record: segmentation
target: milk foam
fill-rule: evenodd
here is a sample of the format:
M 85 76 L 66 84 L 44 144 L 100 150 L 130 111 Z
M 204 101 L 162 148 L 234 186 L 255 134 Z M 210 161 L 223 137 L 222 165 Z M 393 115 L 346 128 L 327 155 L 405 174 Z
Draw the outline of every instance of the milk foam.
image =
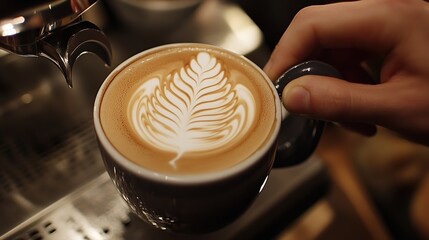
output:
M 131 126 L 143 142 L 163 151 L 175 153 L 175 157 L 168 162 L 174 167 L 183 154 L 191 152 L 202 152 L 226 146 L 234 140 L 241 139 L 248 131 L 256 117 L 256 102 L 250 90 L 244 85 L 229 81 L 228 76 L 225 72 L 225 68 L 216 57 L 207 52 L 199 52 L 191 61 L 182 68 L 174 70 L 167 76 L 156 76 L 142 83 L 131 96 L 127 111 Z

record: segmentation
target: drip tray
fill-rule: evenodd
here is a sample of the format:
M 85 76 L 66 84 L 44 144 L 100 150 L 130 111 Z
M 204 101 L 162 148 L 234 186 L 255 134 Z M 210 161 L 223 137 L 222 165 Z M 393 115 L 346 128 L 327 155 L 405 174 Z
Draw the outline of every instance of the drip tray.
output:
M 273 237 L 315 201 L 326 191 L 327 179 L 319 159 L 313 157 L 303 164 L 292 168 L 273 170 L 265 187 L 253 205 L 237 220 L 228 226 L 218 231 L 203 235 L 191 236 L 179 236 L 158 230 L 139 219 L 130 212 L 106 173 L 102 173 L 99 177 L 49 206 L 25 221 L 1 237 L 1 239 L 12 240 L 40 240 L 63 239 L 108 240 L 167 239 L 245 239 L 263 237 Z

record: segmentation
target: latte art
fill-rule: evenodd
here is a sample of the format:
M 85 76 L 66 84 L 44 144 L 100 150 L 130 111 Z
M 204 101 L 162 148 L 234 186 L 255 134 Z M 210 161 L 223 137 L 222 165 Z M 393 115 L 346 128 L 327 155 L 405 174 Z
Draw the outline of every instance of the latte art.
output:
M 255 100 L 250 90 L 243 85 L 229 81 L 228 76 L 225 72 L 225 67 L 213 56 L 206 52 L 201 52 L 181 69 L 174 70 L 166 76 L 156 77 L 150 79 L 141 84 L 132 95 L 128 107 L 128 113 L 131 126 L 143 142 L 161 150 L 175 153 L 175 157 L 168 162 L 175 167 L 177 161 L 181 159 L 182 155 L 189 152 L 201 152 L 213 150 L 226 146 L 233 141 L 238 141 L 245 136 L 255 119 Z
M 216 47 L 200 44 L 175 44 L 153 49 L 137 55 L 129 59 L 111 73 L 103 86 L 104 89 L 100 106 L 100 121 L 107 138 L 114 148 L 127 160 L 152 171 L 173 176 L 194 175 L 223 171 L 244 162 L 257 153 L 270 137 L 277 122 L 276 102 L 277 94 L 271 82 L 261 70 L 243 57 Z

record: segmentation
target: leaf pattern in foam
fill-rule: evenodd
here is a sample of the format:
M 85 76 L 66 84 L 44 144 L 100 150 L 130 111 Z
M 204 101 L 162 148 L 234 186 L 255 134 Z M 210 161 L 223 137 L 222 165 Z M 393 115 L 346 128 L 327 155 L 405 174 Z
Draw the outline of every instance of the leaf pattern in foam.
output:
M 218 149 L 229 144 L 235 139 L 243 137 L 249 128 L 255 117 L 254 107 L 255 101 L 249 89 L 242 85 L 231 82 L 226 75 L 224 67 L 215 58 L 206 52 L 200 52 L 187 66 L 174 71 L 163 79 L 155 77 L 143 83 L 133 94 L 127 110 L 131 120 L 131 125 L 141 140 L 152 146 L 161 150 L 176 153 L 176 157 L 169 162 L 176 167 L 176 163 L 185 152 L 200 152 Z

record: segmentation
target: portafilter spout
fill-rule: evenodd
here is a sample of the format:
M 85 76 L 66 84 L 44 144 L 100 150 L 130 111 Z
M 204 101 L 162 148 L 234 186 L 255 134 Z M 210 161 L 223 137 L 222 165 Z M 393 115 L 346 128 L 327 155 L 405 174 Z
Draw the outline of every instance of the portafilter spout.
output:
M 106 65 L 111 65 L 111 49 L 109 41 L 106 35 L 94 24 L 90 22 L 81 20 L 81 14 L 95 4 L 96 0 L 58 0 L 16 1 L 0 0 L 0 48 L 17 55 L 39 57 L 44 57 L 52 61 L 62 72 L 68 85 L 72 88 L 72 67 L 79 56 L 86 53 L 93 53 L 102 59 Z
M 38 55 L 49 59 L 59 67 L 65 77 L 67 84 L 72 88 L 72 68 L 77 58 L 83 54 L 88 53 L 93 53 L 102 59 L 107 66 L 110 66 L 111 62 L 111 50 L 109 42 L 107 38 L 102 31 L 98 29 L 96 25 L 86 21 L 83 21 L 66 27 L 62 29 L 57 30 L 57 33 L 48 36 L 40 41 L 39 40 L 38 47 L 39 51 Z

